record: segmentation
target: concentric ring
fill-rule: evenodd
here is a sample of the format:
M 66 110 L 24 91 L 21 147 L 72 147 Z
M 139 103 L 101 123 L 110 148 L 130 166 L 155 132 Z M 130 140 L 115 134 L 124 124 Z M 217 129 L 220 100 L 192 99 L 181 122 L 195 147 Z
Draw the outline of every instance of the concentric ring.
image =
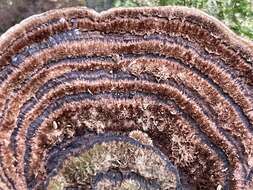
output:
M 84 8 L 71 8 L 51 11 L 31 17 L 10 29 L 0 39 L 0 168 L 0 189 L 61 189 L 68 188 L 91 189 L 182 189 L 186 188 L 191 189 L 250 189 L 252 185 L 253 157 L 253 44 L 238 37 L 217 20 L 197 10 L 180 7 L 162 7 L 154 8 L 114 9 L 100 13 Z

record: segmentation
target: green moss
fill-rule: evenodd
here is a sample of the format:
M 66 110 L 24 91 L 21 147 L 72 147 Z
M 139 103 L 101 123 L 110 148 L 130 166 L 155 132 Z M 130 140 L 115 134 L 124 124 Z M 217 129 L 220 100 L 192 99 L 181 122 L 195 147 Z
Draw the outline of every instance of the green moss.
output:
M 60 190 L 64 189 L 65 185 L 66 185 L 65 180 L 62 176 L 60 176 L 52 180 L 49 184 L 48 189 L 51 190 Z
M 108 180 L 103 180 L 98 183 L 96 187 L 98 188 L 96 189 L 103 190 L 144 190 L 147 188 L 142 188 L 140 184 L 137 181 L 129 179 L 127 179 L 123 181 L 122 182 L 115 185 L 113 184 Z
M 129 171 L 137 173 L 141 176 L 148 180 L 156 180 L 160 186 L 164 189 L 169 188 L 176 189 L 176 177 L 174 173 L 166 169 L 166 161 L 164 160 L 156 153 L 151 149 L 142 148 L 136 145 L 127 142 L 119 141 L 113 141 L 109 142 L 100 144 L 96 144 L 90 149 L 78 156 L 70 158 L 63 163 L 63 168 L 59 172 L 59 174 L 52 179 L 49 184 L 49 187 L 53 189 L 61 189 L 67 186 L 80 186 L 87 189 L 91 188 L 91 183 L 93 178 L 97 173 L 107 171 L 113 168 L 119 171 Z M 132 189 L 134 190 L 137 183 L 130 181 L 129 182 L 125 181 L 122 186 L 119 187 L 122 189 Z

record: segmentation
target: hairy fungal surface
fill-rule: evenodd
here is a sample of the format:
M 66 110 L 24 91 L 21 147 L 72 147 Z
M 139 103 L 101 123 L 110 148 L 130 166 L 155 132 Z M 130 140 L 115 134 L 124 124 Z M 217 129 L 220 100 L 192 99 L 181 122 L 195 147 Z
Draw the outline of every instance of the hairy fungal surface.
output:
M 217 20 L 197 10 L 180 7 L 114 9 L 100 13 L 84 8 L 72 8 L 50 11 L 27 19 L 10 29 L 0 37 L 0 189 L 7 190 L 43 189 L 56 190 L 74 189 L 89 190 L 175 190 L 183 189 L 192 190 L 206 189 L 211 190 L 233 190 L 252 189 L 253 165 L 253 44 L 238 37 Z

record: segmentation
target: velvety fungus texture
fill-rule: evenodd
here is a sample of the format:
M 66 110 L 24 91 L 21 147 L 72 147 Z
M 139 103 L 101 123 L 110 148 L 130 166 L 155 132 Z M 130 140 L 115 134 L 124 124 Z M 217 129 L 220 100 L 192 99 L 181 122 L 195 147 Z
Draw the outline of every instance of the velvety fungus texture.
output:
M 70 8 L 51 11 L 30 17 L 10 29 L 0 37 L 0 189 L 7 190 L 43 189 L 56 190 L 192 190 L 252 190 L 253 164 L 253 43 L 238 37 L 219 21 L 195 9 L 180 7 L 160 7 L 158 8 L 143 8 L 113 9 L 100 13 L 84 8 Z

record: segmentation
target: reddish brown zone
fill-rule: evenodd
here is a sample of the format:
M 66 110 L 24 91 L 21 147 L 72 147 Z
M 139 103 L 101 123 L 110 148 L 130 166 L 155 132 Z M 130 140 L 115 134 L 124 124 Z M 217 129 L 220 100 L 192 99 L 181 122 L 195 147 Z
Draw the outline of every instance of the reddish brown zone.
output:
M 114 101 L 108 101 L 106 106 L 102 103 L 98 102 L 83 104 L 82 107 L 78 107 L 66 110 L 55 118 L 53 119 L 58 123 L 60 130 L 63 126 L 63 131 L 61 138 L 66 140 L 61 140 L 58 142 L 67 141 L 75 136 L 80 136 L 91 133 L 92 129 L 87 130 L 88 126 L 81 122 L 86 121 L 90 119 L 91 112 L 95 112 L 100 113 L 96 118 L 97 121 L 102 121 L 106 126 L 103 132 L 113 132 L 117 134 L 126 134 L 131 131 L 136 129 L 143 130 L 137 120 L 143 117 L 144 111 L 150 111 L 153 117 L 152 121 L 160 121 L 156 126 L 165 125 L 164 130 L 160 131 L 155 126 L 147 131 L 146 132 L 153 141 L 153 143 L 163 151 L 178 167 L 183 176 L 182 182 L 185 187 L 190 185 L 193 189 L 205 187 L 207 185 L 211 188 L 215 188 L 217 184 L 222 184 L 224 179 L 225 172 L 221 171 L 225 169 L 217 156 L 211 154 L 212 150 L 208 149 L 205 147 L 201 146 L 199 139 L 195 138 L 190 125 L 180 116 L 171 114 L 173 107 L 165 107 L 161 105 L 150 104 L 146 110 L 143 110 L 143 106 L 141 101 L 135 101 L 131 104 L 125 102 L 121 103 Z M 193 152 L 199 159 L 189 161 L 189 164 L 181 163 L 179 161 L 176 157 L 173 157 L 172 150 L 171 139 L 175 134 L 187 140 L 182 145 L 182 147 L 178 147 L 180 152 L 180 148 L 193 148 Z M 44 142 L 52 142 L 49 136 L 44 134 L 53 134 L 54 130 L 51 123 L 40 132 L 44 135 L 41 135 L 38 143 L 39 146 L 37 150 L 47 149 L 53 145 Z M 122 114 L 123 108 L 127 110 L 127 117 Z M 36 152 L 36 156 L 42 153 Z M 38 165 L 40 163 L 34 163 L 34 166 Z M 58 144 L 54 140 L 54 145 Z M 73 137 L 68 135 L 73 134 Z M 70 133 L 71 130 L 74 133 Z
M 23 176 L 23 160 L 26 130 L 31 122 L 39 115 L 47 105 L 55 99 L 73 93 L 84 91 L 89 91 L 94 94 L 99 93 L 117 91 L 125 92 L 134 91 L 152 92 L 157 95 L 174 100 L 177 105 L 192 118 L 215 144 L 222 148 L 228 157 L 230 164 L 232 176 L 230 180 L 232 189 L 239 189 L 246 186 L 242 175 L 241 162 L 247 166 L 246 170 L 249 171 L 252 166 L 252 134 L 247 126 L 247 121 L 252 128 L 253 119 L 252 92 L 253 79 L 252 56 L 252 45 L 236 37 L 221 24 L 205 15 L 181 8 L 137 9 L 116 10 L 103 13 L 99 15 L 83 9 L 76 8 L 49 12 L 42 16 L 31 19 L 7 34 L 4 38 L 0 38 L 0 67 L 5 68 L 10 62 L 12 56 L 20 52 L 26 47 L 35 42 L 40 42 L 57 33 L 76 28 L 81 32 L 88 31 L 97 31 L 101 36 L 130 34 L 135 37 L 144 37 L 150 34 L 167 34 L 174 38 L 179 35 L 186 41 L 188 40 L 220 62 L 204 58 L 191 48 L 186 48 L 179 44 L 156 40 L 124 43 L 120 42 L 105 42 L 98 40 L 66 42 L 51 48 L 46 49 L 27 58 L 20 68 L 15 70 L 0 88 L 0 108 L 5 117 L 0 121 L 2 126 L 0 134 L 2 141 L 1 154 L 7 175 L 12 176 L 17 172 L 19 176 Z M 159 115 L 160 111 L 169 108 L 164 106 L 157 107 L 154 105 L 150 111 L 157 120 L 168 118 L 167 128 L 162 132 L 153 128 L 146 130 L 156 145 L 179 167 L 185 185 L 190 184 L 194 188 L 216 187 L 225 179 L 222 165 L 213 151 L 196 139 L 187 139 L 190 132 L 192 133 L 191 125 L 181 117 L 181 112 L 175 111 L 175 116 L 167 110 L 165 115 Z M 64 84 L 45 95 L 46 99 L 40 100 L 33 110 L 26 117 L 17 137 L 18 143 L 18 159 L 20 163 L 17 168 L 13 168 L 14 159 L 8 143 L 10 134 L 15 127 L 18 114 L 23 103 L 33 96 L 35 91 L 48 80 L 57 76 L 73 70 L 92 70 L 101 69 L 111 72 L 123 70 L 133 63 L 142 67 L 126 70 L 137 77 L 144 73 L 158 77 L 156 84 L 143 81 L 122 81 L 118 83 L 108 80 L 100 80 L 93 82 L 84 82 L 78 81 L 69 85 Z M 87 113 L 76 105 L 64 105 L 59 112 L 51 114 L 49 119 L 44 122 L 33 140 L 32 153 L 32 170 L 36 172 L 40 171 L 38 178 L 44 179 L 43 166 L 40 162 L 41 158 L 46 158 L 44 150 L 59 142 L 48 137 L 55 134 L 51 126 L 54 120 L 63 126 L 70 124 L 71 128 L 62 133 L 63 137 L 60 142 L 72 137 L 86 132 L 87 126 L 76 123 L 81 118 L 88 120 Z M 111 107 L 103 107 L 97 102 L 86 107 L 96 107 L 99 114 L 97 120 L 110 121 L 105 131 L 112 131 L 116 129 L 125 133 L 136 128 L 141 129 L 137 119 L 144 114 L 137 102 L 131 102 L 132 107 L 128 107 L 130 118 L 122 118 L 119 114 L 121 107 L 115 107 L 116 102 L 111 100 L 103 104 L 112 103 Z M 61 66 L 47 69 L 43 68 L 30 82 L 13 96 L 13 90 L 23 82 L 38 66 L 43 66 L 51 60 L 56 60 L 72 56 L 83 56 L 87 55 L 104 56 L 111 56 L 125 54 L 137 54 L 141 53 L 145 56 L 136 64 L 135 59 L 129 60 L 117 59 L 112 62 L 98 62 L 80 63 L 71 65 L 68 61 Z M 176 134 L 185 139 L 185 144 L 197 146 L 193 153 L 197 158 L 189 166 L 181 165 L 173 153 L 178 151 L 172 148 L 172 137 Z M 211 117 L 207 117 L 205 112 L 198 103 L 199 98 L 187 96 L 184 92 L 160 81 L 159 64 L 167 66 L 169 70 L 173 70 L 166 80 L 175 81 L 177 85 L 181 85 L 190 89 L 196 94 L 204 98 L 202 108 L 208 108 Z M 167 57 L 172 57 L 182 63 L 163 61 L 156 59 L 147 61 L 145 53 L 155 53 Z M 235 145 L 217 130 L 217 125 L 235 138 L 238 144 Z M 228 96 L 239 106 L 234 108 L 228 100 Z M 224 91 L 224 95 L 211 85 L 216 84 Z M 16 184 L 24 185 L 21 178 L 17 177 Z M 238 158 L 237 147 L 242 154 L 244 159 Z M 201 77 L 199 73 L 210 79 L 213 83 Z M 123 124 L 132 118 L 132 123 Z M 223 69 L 221 62 L 229 69 Z M 184 79 L 179 78 L 183 74 Z M 244 121 L 242 116 L 248 120 Z

